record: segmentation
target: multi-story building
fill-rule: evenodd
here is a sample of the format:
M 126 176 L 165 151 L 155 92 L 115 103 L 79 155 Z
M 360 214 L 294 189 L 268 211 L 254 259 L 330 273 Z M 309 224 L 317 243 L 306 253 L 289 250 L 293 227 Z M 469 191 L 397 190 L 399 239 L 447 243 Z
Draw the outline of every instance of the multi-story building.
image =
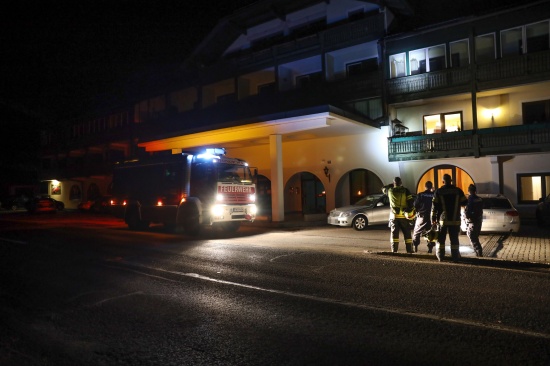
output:
M 547 0 L 442 22 L 435 14 L 432 23 L 404 32 L 399 26 L 416 17 L 408 1 L 300 0 L 262 0 L 222 19 L 185 62 L 177 86 L 166 86 L 135 102 L 133 106 L 74 123 L 71 135 L 45 134 L 44 150 L 43 179 L 57 179 L 66 204 L 107 192 L 110 181 L 110 165 L 115 160 L 135 158 L 141 154 L 170 154 L 200 147 L 224 147 L 229 155 L 246 159 L 259 173 L 260 200 L 274 221 L 283 221 L 286 213 L 324 214 L 336 206 L 352 203 L 369 193 L 379 192 L 382 185 L 400 175 L 411 190 L 420 191 L 428 178 L 438 185 L 444 172 L 450 172 L 458 185 L 464 188 L 472 181 L 479 186 L 478 192 L 505 193 L 527 215 L 533 215 L 535 200 L 550 192 L 550 43 L 550 7 Z

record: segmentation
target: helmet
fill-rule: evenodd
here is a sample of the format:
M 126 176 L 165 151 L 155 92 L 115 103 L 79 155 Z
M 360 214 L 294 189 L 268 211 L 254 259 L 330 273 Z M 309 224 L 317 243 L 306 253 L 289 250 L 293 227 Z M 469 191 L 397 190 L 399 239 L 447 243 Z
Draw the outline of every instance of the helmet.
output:
M 437 240 L 439 233 L 438 229 L 436 225 L 433 225 L 429 231 L 423 233 L 422 236 L 429 242 L 433 242 Z
M 410 211 L 406 211 L 404 214 L 405 218 L 409 220 L 414 220 L 416 217 L 416 211 L 413 207 Z

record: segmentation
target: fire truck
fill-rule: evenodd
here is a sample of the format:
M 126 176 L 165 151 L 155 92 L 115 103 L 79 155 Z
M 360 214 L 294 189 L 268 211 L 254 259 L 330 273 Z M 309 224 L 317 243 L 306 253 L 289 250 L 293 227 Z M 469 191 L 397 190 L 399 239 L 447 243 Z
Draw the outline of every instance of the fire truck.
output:
M 254 221 L 257 210 L 255 203 L 256 189 L 253 176 L 247 163 L 241 159 L 225 157 L 224 149 L 208 149 L 203 153 L 193 153 L 189 152 L 144 160 L 127 161 L 116 165 L 113 172 L 111 211 L 116 217 L 122 218 L 131 230 L 145 229 L 152 223 L 162 223 L 168 228 L 175 230 L 182 229 L 189 234 L 198 234 L 203 226 L 213 225 L 232 232 L 237 231 L 243 221 Z

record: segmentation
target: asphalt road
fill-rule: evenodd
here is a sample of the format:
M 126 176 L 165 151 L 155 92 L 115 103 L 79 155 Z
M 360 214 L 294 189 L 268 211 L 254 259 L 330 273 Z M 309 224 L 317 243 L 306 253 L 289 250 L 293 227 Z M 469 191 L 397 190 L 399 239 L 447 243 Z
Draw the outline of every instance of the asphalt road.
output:
M 431 364 L 550 365 L 550 274 L 545 272 L 437 262 L 423 258 L 379 256 L 366 249 L 387 237 L 387 228 L 377 228 L 364 232 L 329 227 L 287 230 L 247 227 L 232 236 L 216 231 L 207 231 L 197 238 L 166 233 L 159 226 L 145 232 L 130 232 L 118 221 L 105 217 L 74 213 L 59 213 L 55 215 L 0 215 L 0 365 L 426 365 Z

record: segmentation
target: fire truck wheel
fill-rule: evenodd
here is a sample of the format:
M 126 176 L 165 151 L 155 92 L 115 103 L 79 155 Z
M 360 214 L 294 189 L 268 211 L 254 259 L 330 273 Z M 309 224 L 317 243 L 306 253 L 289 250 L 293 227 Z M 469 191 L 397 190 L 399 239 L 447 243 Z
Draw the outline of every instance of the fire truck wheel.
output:
M 186 223 L 185 230 L 185 231 L 187 234 L 195 236 L 199 234 L 201 229 L 201 228 L 197 218 L 196 220 L 190 220 Z

